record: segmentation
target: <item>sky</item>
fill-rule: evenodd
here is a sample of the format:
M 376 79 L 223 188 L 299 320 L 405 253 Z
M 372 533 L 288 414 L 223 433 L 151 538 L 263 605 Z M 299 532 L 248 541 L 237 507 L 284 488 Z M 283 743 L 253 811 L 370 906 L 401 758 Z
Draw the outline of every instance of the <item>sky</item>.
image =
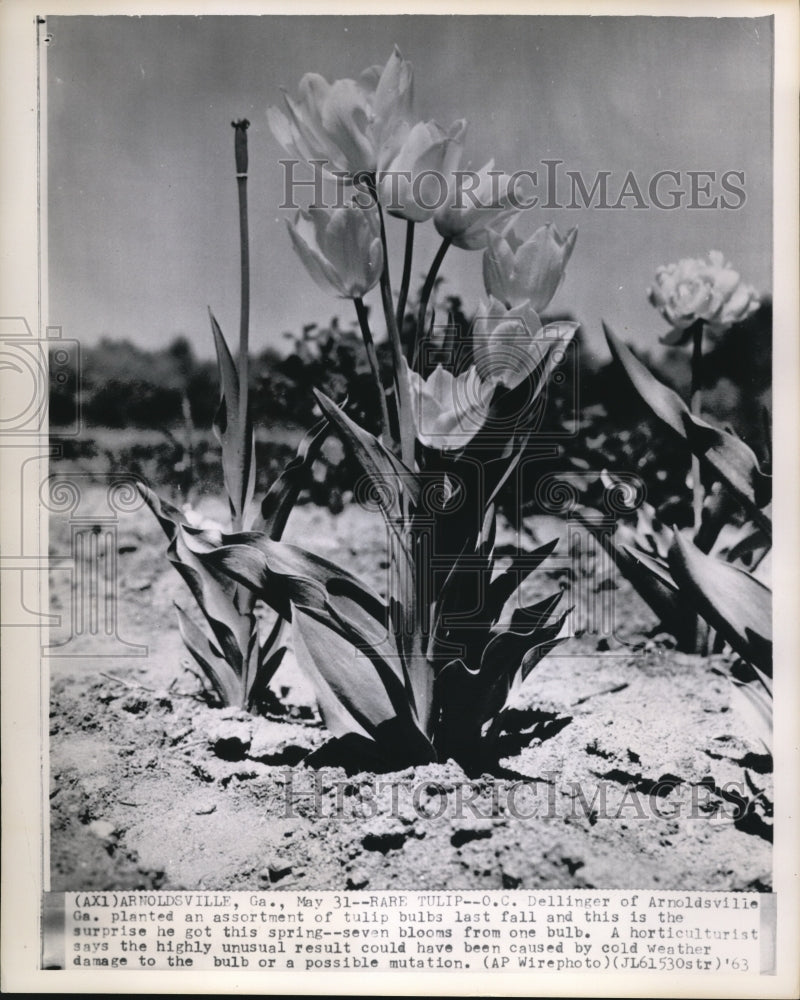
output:
M 772 19 L 617 17 L 371 16 L 149 17 L 57 16 L 47 21 L 47 210 L 50 324 L 89 345 L 106 335 L 154 348 L 185 334 L 201 357 L 214 354 L 206 309 L 210 306 L 233 343 L 239 323 L 239 237 L 231 120 L 249 118 L 249 191 L 252 283 L 251 342 L 254 351 L 284 344 L 282 333 L 337 316 L 348 325 L 354 317 L 352 303 L 326 295 L 312 283 L 292 250 L 285 225 L 283 151 L 267 127 L 266 108 L 281 103 L 281 87 L 296 95 L 299 77 L 312 70 L 331 80 L 357 76 L 366 66 L 385 62 L 396 43 L 414 66 L 415 118 L 448 124 L 462 117 L 469 122 L 462 166 L 477 168 L 493 157 L 500 170 L 537 170 L 540 196 L 546 197 L 543 159 L 560 160 L 555 202 L 570 203 L 568 171 L 579 171 L 589 189 L 599 171 L 608 171 L 609 202 L 615 204 L 630 171 L 644 196 L 645 208 L 631 194 L 617 209 L 538 207 L 523 212 L 518 229 L 525 236 L 543 223 L 579 230 L 575 251 L 552 308 L 580 320 L 588 345 L 602 357 L 601 320 L 634 343 L 645 345 L 667 330 L 666 324 L 647 302 L 646 290 L 658 265 L 718 248 L 759 292 L 770 293 L 772 268 L 771 115 Z M 469 313 L 483 294 L 480 253 L 452 249 L 444 261 L 445 292 L 461 295 Z M 413 283 L 418 287 L 440 240 L 429 223 L 418 227 Z M 680 208 L 654 207 L 647 188 L 654 174 L 679 171 L 679 181 L 666 177 L 658 189 L 665 205 L 671 185 L 686 192 Z M 398 284 L 404 224 L 389 220 L 394 282 Z M 717 207 L 689 207 L 693 171 L 714 171 L 714 180 L 699 178 L 698 205 L 717 197 Z M 730 170 L 745 175 L 728 181 L 745 194 L 723 191 L 720 177 Z M 379 312 L 376 291 L 366 299 Z

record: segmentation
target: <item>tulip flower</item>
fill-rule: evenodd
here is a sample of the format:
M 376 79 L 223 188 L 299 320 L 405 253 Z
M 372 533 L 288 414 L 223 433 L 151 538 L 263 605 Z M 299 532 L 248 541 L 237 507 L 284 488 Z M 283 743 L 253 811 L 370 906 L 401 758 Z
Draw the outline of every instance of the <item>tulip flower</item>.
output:
M 657 269 L 654 285 L 647 291 L 649 300 L 672 326 L 673 330 L 662 339 L 663 343 L 671 345 L 687 343 L 691 335 L 688 329 L 700 320 L 710 333 L 720 333 L 751 315 L 761 303 L 755 289 L 743 283 L 739 275 L 717 250 L 708 253 L 708 260 L 686 258 Z
M 447 180 L 459 164 L 467 122 L 459 120 L 446 132 L 435 122 L 419 122 L 412 128 L 405 122 L 401 122 L 390 139 L 385 143 L 379 163 L 378 186 L 380 200 L 389 213 L 412 222 L 423 222 L 430 218 L 447 197 Z
M 692 342 L 690 408 L 692 415 L 700 415 L 702 411 L 703 336 L 705 332 L 716 334 L 722 333 L 735 323 L 743 321 L 759 308 L 760 300 L 755 289 L 745 284 L 719 251 L 709 251 L 708 260 L 687 258 L 657 269 L 654 285 L 648 290 L 649 301 L 674 328 L 660 340 L 671 347 Z M 699 458 L 693 453 L 691 471 L 694 526 L 697 532 L 702 522 L 704 497 Z
M 294 221 L 287 223 L 294 248 L 314 281 L 322 289 L 343 298 L 360 299 L 379 282 L 384 263 L 378 214 L 375 208 L 364 208 L 352 204 L 331 209 L 319 208 L 298 211 Z
M 521 241 L 514 231 L 513 223 L 500 233 L 489 233 L 489 245 L 483 256 L 483 273 L 487 293 L 503 303 L 510 309 L 528 301 L 534 311 L 539 312 L 545 309 L 560 286 L 577 237 L 577 228 L 572 228 L 563 239 L 553 224 L 540 227 L 525 242 Z
M 385 67 L 374 66 L 364 71 L 358 80 L 344 79 L 330 83 L 317 73 L 304 74 L 299 85 L 300 100 L 296 102 L 284 93 L 286 113 L 274 107 L 267 110 L 268 122 L 277 140 L 289 154 L 304 160 L 323 160 L 326 170 L 350 179 L 362 172 L 375 172 L 381 147 L 398 123 L 410 116 L 413 85 L 412 65 L 403 59 L 396 46 Z
M 549 324 L 544 328 L 537 314 L 528 301 L 507 311 L 502 303 L 490 298 L 489 303 L 480 305 L 473 328 L 474 359 L 477 372 L 484 383 L 494 386 L 500 385 L 509 390 L 517 387 L 540 366 L 547 364 L 541 375 L 543 385 L 550 370 L 559 360 L 557 347 L 563 349 L 576 331 L 579 324 L 565 321 Z
M 484 249 L 488 244 L 490 229 L 506 219 L 512 210 L 508 196 L 508 175 L 494 171 L 494 160 L 490 161 L 476 173 L 463 172 L 450 175 L 447 201 L 434 214 L 434 224 L 440 235 L 454 245 L 465 250 Z
M 455 376 L 439 365 L 426 380 L 406 366 L 412 399 L 412 408 L 418 440 L 425 446 L 441 450 L 457 450 L 468 444 L 484 425 L 488 416 L 494 387 L 481 379 L 475 367 L 470 367 L 467 372 Z

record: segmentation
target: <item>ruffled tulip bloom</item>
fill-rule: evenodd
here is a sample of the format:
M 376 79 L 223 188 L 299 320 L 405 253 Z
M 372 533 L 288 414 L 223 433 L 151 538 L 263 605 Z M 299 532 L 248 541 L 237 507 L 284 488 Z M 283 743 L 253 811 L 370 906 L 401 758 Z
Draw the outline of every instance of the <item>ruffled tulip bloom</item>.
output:
M 412 408 L 417 438 L 423 445 L 440 450 L 457 450 L 467 445 L 485 424 L 491 403 L 494 387 L 482 381 L 473 365 L 466 373 L 455 376 L 439 365 L 427 379 L 423 379 L 416 371 L 406 368 L 412 397 Z
M 470 250 L 484 249 L 488 244 L 490 230 L 506 219 L 512 210 L 508 195 L 509 176 L 494 171 L 494 161 L 491 160 L 477 172 L 478 182 L 473 188 L 470 177 L 450 177 L 447 201 L 434 214 L 434 224 L 439 234 L 461 249 Z
M 512 225 L 501 233 L 489 233 L 489 245 L 483 256 L 483 274 L 487 293 L 504 304 L 509 309 L 517 307 L 527 300 L 534 311 L 539 312 L 545 309 L 560 286 L 577 237 L 577 228 L 572 228 L 563 239 L 553 224 L 540 227 L 523 243 L 516 234 Z
M 360 299 L 379 282 L 384 264 L 384 259 L 380 235 L 380 225 L 377 209 L 352 205 L 330 209 L 316 208 L 298 212 L 293 222 L 287 222 L 293 246 L 315 283 L 323 290 L 343 298 Z
M 673 345 L 686 343 L 691 335 L 688 329 L 701 320 L 709 332 L 720 333 L 751 315 L 759 307 L 760 299 L 755 289 L 743 283 L 739 275 L 718 251 L 710 251 L 707 260 L 686 258 L 675 263 L 659 267 L 656 273 L 654 285 L 648 290 L 649 301 L 673 327 L 672 331 L 661 339 L 662 343 Z
M 493 386 L 501 385 L 508 390 L 516 388 L 537 369 L 541 367 L 540 385 L 544 385 L 553 367 L 563 359 L 563 352 L 580 324 L 566 321 L 555 322 L 543 327 L 538 315 L 527 301 L 507 311 L 502 303 L 490 298 L 489 303 L 480 305 L 473 327 L 473 356 L 478 375 L 484 383 Z
M 331 84 L 317 73 L 304 74 L 299 85 L 299 101 L 295 102 L 285 93 L 286 113 L 274 107 L 267 111 L 269 125 L 276 139 L 289 154 L 300 159 L 325 161 L 325 169 L 351 179 L 360 173 L 376 171 L 381 146 L 399 122 L 410 117 L 413 87 L 412 65 L 402 57 L 396 46 L 385 67 L 374 66 L 364 71 L 357 81 L 350 79 L 338 80 Z
M 458 120 L 446 132 L 435 122 L 421 122 L 411 127 L 405 121 L 400 124 L 391 138 L 385 143 L 379 163 L 378 190 L 381 202 L 389 213 L 415 223 L 429 220 L 447 196 L 447 180 L 458 165 L 463 148 L 463 141 L 466 130 L 466 121 Z

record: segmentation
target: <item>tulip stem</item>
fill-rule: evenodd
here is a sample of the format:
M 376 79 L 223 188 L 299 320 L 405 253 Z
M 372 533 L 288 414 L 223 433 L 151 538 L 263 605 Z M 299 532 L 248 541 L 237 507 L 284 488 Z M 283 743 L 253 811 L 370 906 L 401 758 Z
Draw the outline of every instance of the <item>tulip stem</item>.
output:
M 246 118 L 232 123 L 235 130 L 235 152 L 239 209 L 240 235 L 241 287 L 239 355 L 238 362 L 239 400 L 238 414 L 240 431 L 243 437 L 240 443 L 242 462 L 241 472 L 243 480 L 239 487 L 239 495 L 235 498 L 237 510 L 234 519 L 234 531 L 241 531 L 246 512 L 237 508 L 242 507 L 246 495 L 251 457 L 249 447 L 248 418 L 249 362 L 249 321 L 250 299 L 249 248 L 247 186 L 248 155 L 246 130 L 250 126 Z
M 693 344 L 691 362 L 691 387 L 690 410 L 693 415 L 700 416 L 702 408 L 702 344 L 704 325 L 699 323 L 693 332 Z M 699 457 L 693 453 L 691 470 L 693 501 L 693 518 L 695 535 L 699 530 L 702 522 L 703 498 Z
M 416 334 L 416 341 L 412 355 L 412 365 L 417 368 L 419 346 L 425 333 L 425 325 L 428 306 L 442 262 L 451 243 L 450 238 L 444 237 L 433 261 L 424 283 L 420 299 L 418 314 Z
M 383 252 L 384 264 L 380 280 L 381 298 L 392 352 L 396 406 L 400 438 L 401 457 L 409 469 L 413 470 L 415 461 L 415 434 L 411 405 L 411 397 L 407 374 L 404 365 L 405 361 L 396 320 L 392 294 L 384 214 L 378 197 L 373 178 L 370 188 L 377 206 L 380 223 L 380 234 Z
M 391 427 L 386 398 L 381 379 L 379 366 L 374 343 L 369 325 L 367 309 L 361 297 L 353 299 L 364 343 L 369 364 L 374 378 L 378 393 L 381 412 L 382 432 L 386 441 L 390 441 Z
M 398 301 L 396 317 L 396 324 L 401 332 L 403 328 L 411 274 L 415 228 L 415 222 L 409 219 L 407 222 L 402 281 Z

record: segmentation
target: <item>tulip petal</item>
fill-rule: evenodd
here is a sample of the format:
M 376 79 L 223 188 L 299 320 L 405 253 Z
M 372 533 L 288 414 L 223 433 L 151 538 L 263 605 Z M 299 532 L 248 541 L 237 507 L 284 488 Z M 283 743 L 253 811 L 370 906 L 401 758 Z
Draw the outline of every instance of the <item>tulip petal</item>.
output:
M 515 256 L 515 267 L 513 287 L 517 299 L 528 299 L 535 310 L 540 311 L 547 306 L 555 294 L 563 278 L 565 266 L 574 243 L 563 243 L 551 224 L 540 228 L 521 246 Z
M 335 271 L 318 250 L 300 234 L 298 225 L 287 221 L 287 225 L 294 249 L 316 284 L 325 292 L 341 296 L 343 292 L 343 287 Z

